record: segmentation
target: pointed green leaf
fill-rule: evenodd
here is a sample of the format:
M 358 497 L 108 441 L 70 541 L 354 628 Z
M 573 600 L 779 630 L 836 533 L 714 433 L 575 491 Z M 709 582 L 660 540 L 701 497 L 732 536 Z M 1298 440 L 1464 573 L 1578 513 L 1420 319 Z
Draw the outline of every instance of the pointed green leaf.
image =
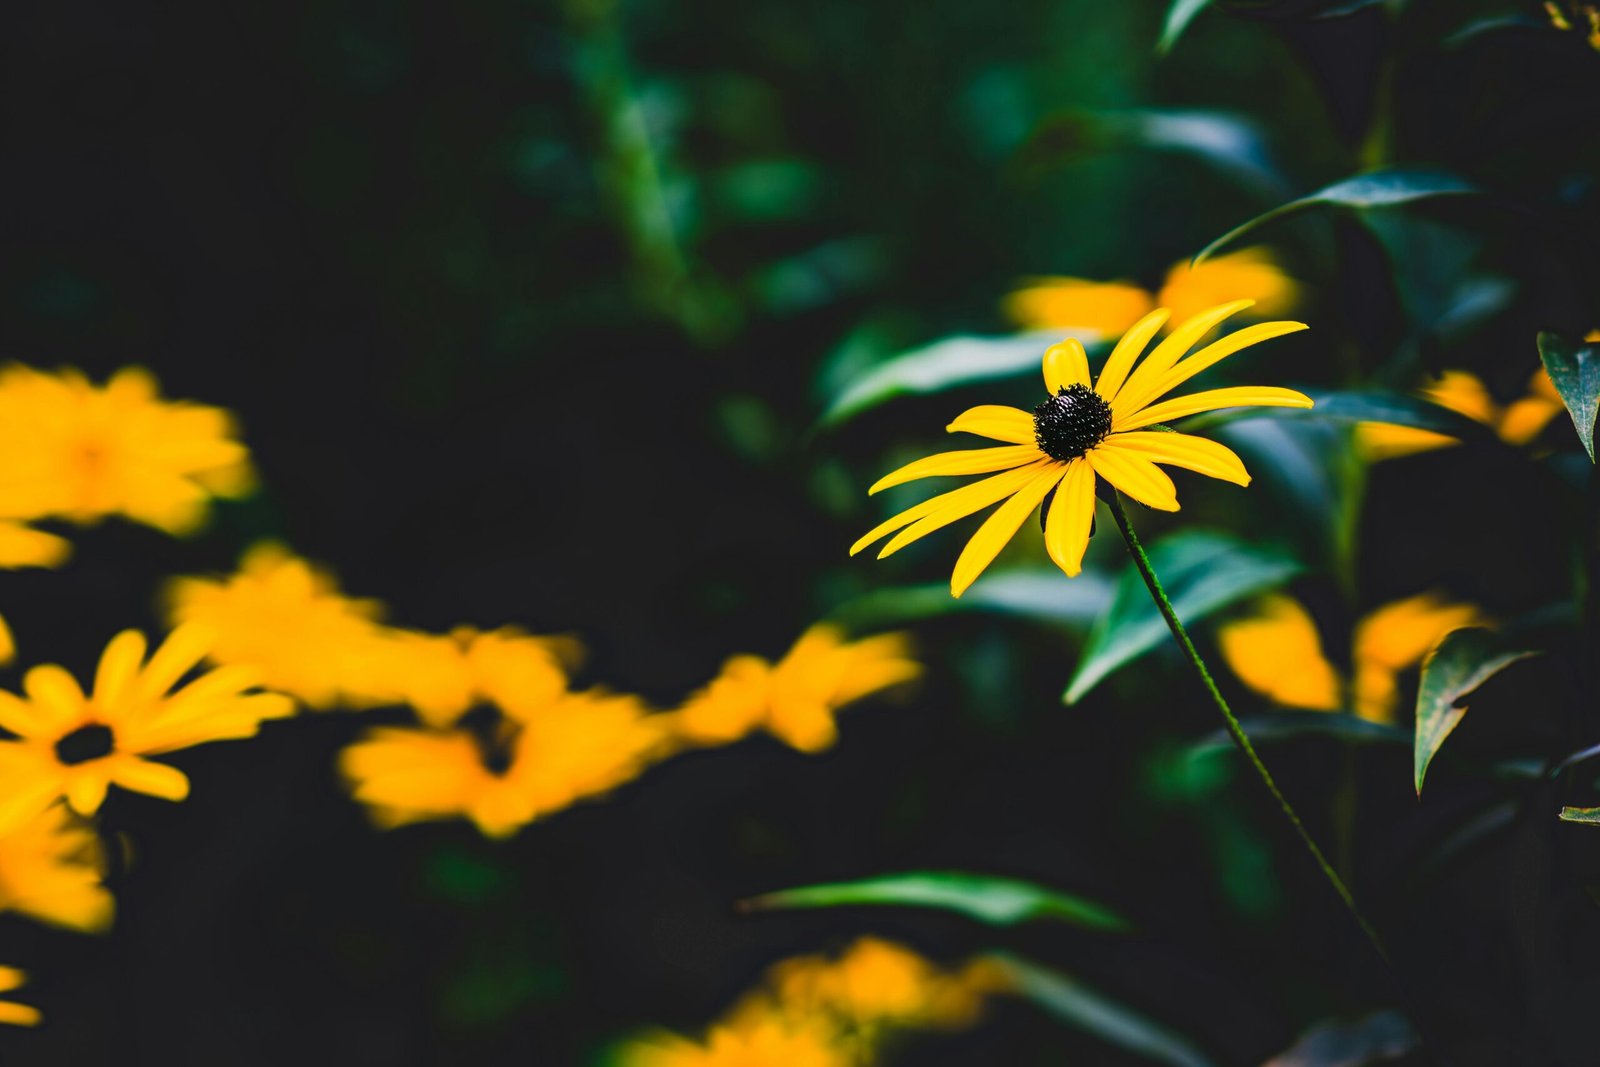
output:
M 1114 1046 L 1170 1067 L 1213 1067 L 1212 1062 L 1187 1038 L 1091 988 L 1072 976 L 1007 954 L 986 957 L 1004 972 L 1017 993 L 1039 1005 L 1054 1017 L 1070 1026 L 1094 1035 Z
M 1021 880 L 960 872 L 924 871 L 874 877 L 853 881 L 792 888 L 758 896 L 742 903 L 747 910 L 814 908 L 863 905 L 888 905 L 932 908 L 956 912 L 990 925 L 1005 926 L 1036 919 L 1053 919 L 1093 929 L 1119 931 L 1130 929 L 1128 922 L 1100 904 Z
M 1600 825 L 1600 807 L 1582 807 L 1564 806 L 1557 817 L 1564 821 L 1596 825 Z
M 1245 234 L 1271 221 L 1313 206 L 1330 205 L 1359 209 L 1391 206 L 1426 198 L 1477 193 L 1477 188 L 1458 176 L 1447 172 L 1432 170 L 1397 168 L 1357 176 L 1336 182 L 1308 195 L 1281 205 L 1251 219 L 1210 243 L 1195 256 L 1193 262 L 1197 264 Z
M 1280 585 L 1299 574 L 1303 566 L 1280 552 L 1247 544 L 1221 532 L 1185 531 L 1168 537 L 1150 549 L 1151 562 L 1181 620 L 1189 626 L 1213 612 Z M 1172 638 L 1136 569 L 1130 564 L 1117 584 L 1110 608 L 1093 630 L 1064 696 L 1065 703 L 1075 703 L 1109 674 Z
M 1173 0 L 1165 18 L 1163 28 L 1156 49 L 1158 55 L 1164 55 L 1169 52 L 1196 16 L 1210 4 L 1211 0 Z
M 856 378 L 831 400 L 820 421 L 825 426 L 834 425 L 897 396 L 932 393 L 968 384 L 1032 372 L 1038 374 L 1046 348 L 1072 335 L 1088 343 L 1096 338 L 1080 331 L 1055 330 L 1000 337 L 956 336 L 892 357 Z
M 1424 661 L 1416 708 L 1416 728 L 1414 746 L 1414 784 L 1419 797 L 1427 769 L 1447 737 L 1459 724 L 1468 708 L 1459 701 L 1511 663 L 1537 654 L 1532 650 L 1508 648 L 1503 636 L 1479 627 L 1469 627 L 1450 632 Z
M 1541 332 L 1537 339 L 1541 360 L 1569 412 L 1576 430 L 1593 463 L 1596 458 L 1594 437 L 1597 413 L 1600 408 L 1600 343 L 1571 341 L 1552 333 Z
M 1075 628 L 1088 626 L 1101 616 L 1111 601 L 1111 581 L 1090 571 L 1069 580 L 1058 568 L 1033 566 L 1012 568 L 988 573 L 961 598 L 950 597 L 948 582 L 929 583 L 878 590 L 846 602 L 830 613 L 830 617 L 848 627 L 866 629 L 956 613 L 985 612 Z

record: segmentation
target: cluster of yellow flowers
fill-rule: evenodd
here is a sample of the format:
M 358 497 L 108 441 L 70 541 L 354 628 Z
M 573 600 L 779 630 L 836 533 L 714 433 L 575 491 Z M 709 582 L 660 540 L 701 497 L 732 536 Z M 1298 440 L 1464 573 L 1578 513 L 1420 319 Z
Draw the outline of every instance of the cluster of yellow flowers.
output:
M 216 635 L 210 655 L 215 664 L 253 669 L 267 685 L 319 710 L 404 705 L 415 711 L 416 724 L 373 727 L 343 752 L 339 764 L 350 790 L 382 828 L 438 819 L 466 818 L 488 836 L 504 837 L 542 816 L 605 793 L 684 748 L 728 744 L 763 729 L 807 753 L 827 748 L 836 738 L 834 716 L 840 707 L 918 676 L 920 670 L 903 635 L 887 634 L 851 642 L 831 626 L 814 626 L 777 664 L 749 654 L 731 658 L 716 679 L 674 711 L 658 712 L 639 697 L 600 689 L 573 689 L 570 676 L 583 648 L 571 638 L 534 636 L 509 627 L 487 632 L 465 627 L 441 635 L 386 625 L 378 602 L 345 597 L 333 576 L 278 546 L 264 543 L 247 552 L 237 573 L 223 577 L 175 579 L 165 592 L 169 616 L 174 625 L 203 625 Z
M 919 675 L 906 638 L 892 634 L 851 641 L 829 626 L 814 627 L 778 662 L 736 655 L 709 685 L 676 710 L 656 711 L 638 697 L 570 684 L 583 649 L 571 638 L 534 636 L 509 627 L 487 632 L 464 626 L 440 635 L 386 624 L 381 603 L 344 596 L 333 575 L 273 543 L 248 550 L 234 575 L 172 578 L 162 593 L 170 633 L 152 653 L 142 632 L 127 629 L 110 640 L 87 687 L 60 665 L 35 665 L 24 674 L 20 694 L 0 690 L 0 908 L 75 931 L 108 929 L 115 910 L 97 818 L 111 786 L 175 802 L 188 797 L 189 779 L 164 757 L 201 744 L 254 737 L 264 722 L 291 716 L 299 705 L 315 710 L 409 707 L 416 723 L 373 727 L 343 752 L 338 763 L 350 790 L 384 828 L 433 819 L 468 818 L 487 836 L 505 836 L 542 816 L 616 788 L 675 751 L 731 743 L 763 729 L 807 753 L 827 748 L 837 737 L 833 716 L 843 706 Z M 227 411 L 161 398 L 149 373 L 127 368 L 99 386 L 72 369 L 50 374 L 15 365 L 0 371 L 0 568 L 61 565 L 71 552 L 68 540 L 33 525 L 48 520 L 91 523 L 114 515 L 180 536 L 200 527 L 214 498 L 243 495 L 255 484 L 248 454 Z M 40 1014 L 29 1006 L 0 1001 L 0 1022 L 34 1024 Z M 0 994 L 23 985 L 23 972 L 0 967 Z M 0 622 L 0 661 L 15 652 L 10 630 Z
M 837 957 L 811 956 L 791 958 L 772 967 L 759 987 L 741 999 L 699 1039 L 665 1032 L 635 1038 L 614 1051 L 613 1067 L 861 1067 L 876 1062 L 880 1047 L 898 1031 L 933 1028 L 953 1031 L 973 1024 L 987 996 L 1007 989 L 1004 970 L 979 958 L 956 970 L 943 970 L 904 946 L 871 937 L 860 939 Z

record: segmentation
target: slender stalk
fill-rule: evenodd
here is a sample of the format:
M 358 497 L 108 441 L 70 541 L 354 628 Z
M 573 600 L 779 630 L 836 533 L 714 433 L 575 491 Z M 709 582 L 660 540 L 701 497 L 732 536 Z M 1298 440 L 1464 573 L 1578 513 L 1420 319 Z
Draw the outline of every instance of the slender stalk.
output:
M 1249 762 L 1342 902 L 1385 963 L 1390 964 L 1389 954 L 1381 938 L 1359 909 L 1350 890 L 1311 835 L 1261 759 L 1239 721 L 1224 698 L 1166 594 L 1137 535 L 1131 526 L 1119 494 L 1113 489 L 1109 495 L 1111 511 L 1136 566 L 1161 614 L 1224 719 L 1230 737 Z

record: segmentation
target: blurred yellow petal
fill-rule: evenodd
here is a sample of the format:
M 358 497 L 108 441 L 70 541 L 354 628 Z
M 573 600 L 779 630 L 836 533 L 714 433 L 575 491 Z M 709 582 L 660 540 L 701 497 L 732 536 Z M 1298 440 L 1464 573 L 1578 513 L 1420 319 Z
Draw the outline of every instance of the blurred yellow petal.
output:
M 1299 302 L 1299 285 L 1277 265 L 1268 249 L 1258 246 L 1208 258 L 1196 267 L 1182 260 L 1171 268 L 1157 296 L 1157 303 L 1172 310 L 1174 319 L 1179 320 L 1226 300 L 1247 297 L 1256 304 L 1255 314 L 1263 318 L 1289 312 Z
M 1226 623 L 1218 628 L 1217 639 L 1222 655 L 1242 683 L 1276 703 L 1288 707 L 1328 711 L 1337 710 L 1341 704 L 1341 679 L 1324 655 L 1320 636 L 1311 617 L 1298 602 L 1286 596 L 1272 595 L 1261 599 L 1252 615 Z
M 114 899 L 102 883 L 104 865 L 99 837 L 89 825 L 73 817 L 65 807 L 59 805 L 40 811 L 31 818 L 0 833 L 0 911 L 15 911 L 44 922 L 89 933 L 108 929 L 114 913 Z
M 0 568 L 12 568 L 33 567 L 52 568 L 60 566 L 71 553 L 71 543 L 64 538 L 14 522 L 0 521 Z
M 1384 605 L 1361 619 L 1356 625 L 1353 640 L 1353 657 L 1358 666 L 1373 665 L 1399 670 L 1416 665 L 1450 631 L 1485 621 L 1478 609 L 1469 604 L 1447 602 L 1434 593 L 1425 593 Z
M 1038 278 L 1008 295 L 1003 302 L 1003 312 L 1012 322 L 1025 329 L 1072 329 L 1105 336 L 1121 333 L 1150 311 L 1153 302 L 1150 293 L 1138 285 L 1125 282 L 1103 282 L 1071 277 Z
M 1474 374 L 1459 370 L 1446 370 L 1440 376 L 1438 381 L 1422 390 L 1422 395 L 1436 404 L 1448 408 L 1476 421 L 1486 424 L 1492 423 L 1496 414 L 1496 405 L 1483 383 Z
M 1365 462 L 1372 463 L 1457 445 L 1461 443 L 1456 437 L 1412 427 L 1379 422 L 1360 422 L 1355 425 L 1354 440 L 1355 447 Z

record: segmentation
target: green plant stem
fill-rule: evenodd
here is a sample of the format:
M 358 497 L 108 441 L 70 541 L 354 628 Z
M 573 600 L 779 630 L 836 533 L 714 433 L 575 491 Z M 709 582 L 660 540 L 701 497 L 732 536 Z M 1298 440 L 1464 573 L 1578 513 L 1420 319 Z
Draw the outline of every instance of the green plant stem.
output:
M 1137 535 L 1131 526 L 1119 494 L 1114 490 L 1108 495 L 1111 510 L 1136 566 L 1161 614 L 1225 721 L 1229 735 L 1251 765 L 1336 893 L 1386 965 L 1390 963 L 1389 954 L 1381 938 L 1359 909 L 1350 890 L 1311 835 L 1261 759 L 1239 721 L 1224 698 L 1166 594 Z

